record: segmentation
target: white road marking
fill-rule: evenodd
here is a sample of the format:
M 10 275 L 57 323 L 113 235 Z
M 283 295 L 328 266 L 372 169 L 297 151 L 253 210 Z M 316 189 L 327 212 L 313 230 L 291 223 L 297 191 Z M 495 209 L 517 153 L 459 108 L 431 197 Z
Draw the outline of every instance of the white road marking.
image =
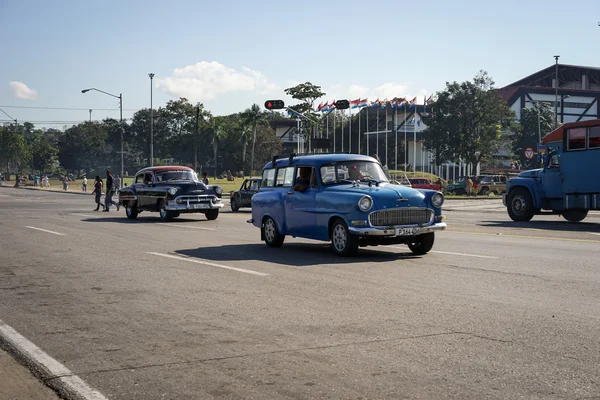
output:
M 90 217 L 93 215 L 91 214 L 83 214 L 73 213 L 69 213 L 69 215 L 84 217 Z
M 600 233 L 588 232 L 587 231 L 588 234 L 600 236 Z
M 61 382 L 69 391 L 74 393 L 84 400 L 108 400 L 104 395 L 88 386 L 85 382 L 59 362 L 47 354 L 12 328 L 0 320 L 0 338 L 4 341 L 8 342 L 19 354 L 35 365 L 36 369 L 47 372 L 49 376 L 44 378 L 53 382 Z
M 499 257 L 492 256 L 478 255 L 462 253 L 451 252 L 437 251 L 429 251 L 432 253 L 444 254 L 451 255 L 480 258 L 493 259 L 498 259 Z
M 240 268 L 232 267 L 214 263 L 208 262 L 203 260 L 184 257 L 161 253 L 151 252 L 147 252 L 147 254 L 155 255 L 163 257 L 170 258 L 182 261 L 190 262 L 200 264 L 212 266 L 225 269 L 256 275 L 261 276 L 268 276 L 269 274 L 259 272 L 251 270 Z
M 51 233 L 52 234 L 64 236 L 64 234 L 62 233 L 52 231 L 44 229 L 31 226 L 25 226 L 25 228 L 27 228 L 42 231 L 47 233 Z
M 215 228 L 211 228 L 192 226 L 184 225 L 180 223 L 179 224 L 175 223 L 155 223 L 158 225 L 162 225 L 171 227 L 184 228 L 194 229 L 205 230 L 214 231 L 216 230 Z

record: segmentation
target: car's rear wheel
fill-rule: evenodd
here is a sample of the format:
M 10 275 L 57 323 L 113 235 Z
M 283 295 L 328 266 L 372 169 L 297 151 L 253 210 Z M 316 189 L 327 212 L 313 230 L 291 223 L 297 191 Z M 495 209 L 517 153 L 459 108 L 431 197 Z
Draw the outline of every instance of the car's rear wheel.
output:
M 212 210 L 207 210 L 205 214 L 207 219 L 210 220 L 216 220 L 218 217 L 219 213 L 219 209 L 210 209 Z
M 526 222 L 532 219 L 534 213 L 533 200 L 528 190 L 521 187 L 511 190 L 507 197 L 507 210 L 510 217 L 513 221 L 522 222 Z
M 487 195 L 491 192 L 490 191 L 489 187 L 485 187 L 481 189 L 480 194 L 483 195 Z
M 357 253 L 359 245 L 359 239 L 357 236 L 351 235 L 345 222 L 338 218 L 333 224 L 331 230 L 331 247 L 333 252 L 341 256 L 350 256 Z
M 412 242 L 408 243 L 408 247 L 414 254 L 419 255 L 423 255 L 428 253 L 432 248 L 434 244 L 435 238 L 435 234 L 432 232 L 416 236 Z
M 158 208 L 159 208 L 159 212 L 160 218 L 163 222 L 167 222 L 171 220 L 173 216 L 172 212 L 166 210 L 166 204 L 164 200 L 160 200 Z
M 139 213 L 136 202 L 128 201 L 125 205 L 125 209 L 127 218 L 130 219 L 136 219 Z
M 270 217 L 266 217 L 263 223 L 262 229 L 263 231 L 263 237 L 266 244 L 270 247 L 281 247 L 285 239 L 285 235 L 281 235 L 274 220 Z
M 586 218 L 587 214 L 588 214 L 588 210 L 568 210 L 564 212 L 563 211 L 562 215 L 567 221 L 572 222 L 579 222 Z
M 236 199 L 235 198 L 231 198 L 231 202 L 230 200 L 231 205 L 231 209 L 233 212 L 237 212 L 239 209 L 240 208 L 238 204 Z

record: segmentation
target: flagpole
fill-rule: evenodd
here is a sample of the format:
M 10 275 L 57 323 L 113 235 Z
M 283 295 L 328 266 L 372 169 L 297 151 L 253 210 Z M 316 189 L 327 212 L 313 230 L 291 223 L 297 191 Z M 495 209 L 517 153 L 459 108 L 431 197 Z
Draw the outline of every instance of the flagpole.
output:
M 327 114 L 326 117 L 326 137 L 329 138 L 329 130 L 328 115 L 330 114 Z
M 407 158 L 408 154 L 407 137 L 407 105 L 405 102 L 404 106 L 405 110 L 404 117 L 404 147 L 403 152 L 404 158 L 404 171 L 406 174 L 407 170 Z
M 398 168 L 397 158 L 398 142 L 397 123 L 397 109 L 398 105 L 396 102 L 395 113 L 394 121 L 395 143 L 395 168 L 396 171 Z
M 385 158 L 386 162 L 385 165 L 388 166 L 388 132 L 387 115 L 388 117 L 387 102 L 385 105 L 386 109 L 385 124 Z
M 337 111 L 335 108 L 333 111 L 334 114 L 333 119 L 333 151 L 335 154 L 336 150 L 336 115 Z
M 367 108 L 366 125 L 366 129 L 365 133 L 366 139 L 366 154 L 368 157 L 370 153 L 369 150 L 370 135 L 366 134 L 369 132 L 368 126 L 369 120 L 369 109 L 370 107 L 367 103 Z
M 379 160 L 381 160 L 378 155 L 379 149 L 378 141 L 379 123 L 379 116 L 380 102 L 377 106 L 377 119 L 376 138 L 376 153 L 374 153 L 378 156 Z
M 414 164 L 413 169 L 413 176 L 416 177 L 416 161 L 417 163 L 416 156 L 416 122 L 417 108 L 416 104 L 413 103 L 414 107 L 414 115 L 413 117 L 414 121 L 413 125 L 414 129 L 413 136 L 414 143 L 413 150 L 413 160 Z
M 359 106 L 358 117 L 359 115 L 358 122 L 359 122 L 358 127 L 358 145 L 357 143 L 358 154 L 361 154 L 360 141 L 361 137 L 360 137 L 361 119 L 361 109 Z
M 341 151 L 343 154 L 344 150 L 344 115 L 345 111 L 342 111 L 341 122 Z

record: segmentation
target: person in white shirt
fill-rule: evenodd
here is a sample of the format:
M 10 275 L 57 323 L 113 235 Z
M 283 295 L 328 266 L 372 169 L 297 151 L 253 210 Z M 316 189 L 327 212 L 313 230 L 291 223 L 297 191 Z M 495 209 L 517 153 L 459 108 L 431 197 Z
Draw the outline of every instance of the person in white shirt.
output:
M 82 184 L 82 191 L 86 192 L 87 190 L 87 178 L 88 177 L 84 176 Z

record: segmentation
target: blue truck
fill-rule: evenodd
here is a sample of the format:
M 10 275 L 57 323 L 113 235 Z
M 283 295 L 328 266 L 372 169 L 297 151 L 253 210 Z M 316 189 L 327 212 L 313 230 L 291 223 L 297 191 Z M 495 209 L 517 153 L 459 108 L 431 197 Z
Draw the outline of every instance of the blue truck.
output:
M 548 149 L 543 158 L 543 168 L 521 172 L 518 177 L 510 179 L 507 184 L 507 192 L 502 198 L 512 221 L 530 221 L 534 215 L 545 214 L 560 214 L 569 222 L 579 222 L 584 220 L 590 210 L 600 210 L 600 176 L 597 171 L 600 164 L 600 119 L 568 123 L 551 132 L 543 138 L 542 142 Z

